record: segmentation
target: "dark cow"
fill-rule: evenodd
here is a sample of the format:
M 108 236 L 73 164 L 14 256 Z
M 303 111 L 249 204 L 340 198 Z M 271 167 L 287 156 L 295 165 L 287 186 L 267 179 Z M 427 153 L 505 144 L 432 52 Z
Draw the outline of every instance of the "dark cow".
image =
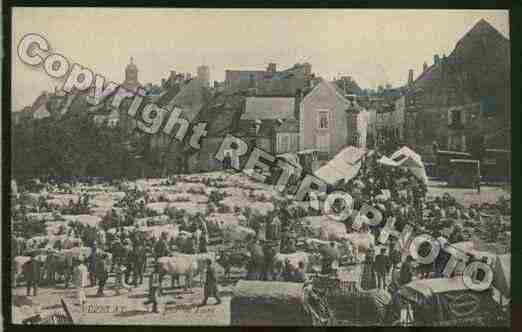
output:
M 246 267 L 250 259 L 250 254 L 243 252 L 230 252 L 220 251 L 219 256 L 216 261 L 220 265 L 224 268 L 224 276 L 226 280 L 230 279 L 231 267 L 242 268 Z

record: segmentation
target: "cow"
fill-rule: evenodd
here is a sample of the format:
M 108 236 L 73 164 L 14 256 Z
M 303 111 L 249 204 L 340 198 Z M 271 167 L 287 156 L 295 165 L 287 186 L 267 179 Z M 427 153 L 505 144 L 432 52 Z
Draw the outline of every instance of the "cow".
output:
M 58 280 L 62 278 L 65 282 L 65 288 L 67 288 L 69 282 L 72 275 L 73 261 L 72 256 L 67 256 L 62 252 L 53 252 L 48 254 L 46 260 L 44 264 L 44 268 L 46 275 L 46 281 L 52 285 L 55 285 Z
M 370 233 L 349 233 L 345 235 L 345 240 L 349 241 L 352 245 L 353 250 L 353 254 L 357 261 L 361 261 L 364 259 L 365 255 L 371 248 L 375 247 L 375 240 L 374 236 Z
M 160 273 L 160 294 L 162 291 L 161 284 L 163 277 L 167 274 L 171 276 L 171 286 L 174 287 L 174 281 L 179 280 L 179 276 L 183 275 L 185 279 L 185 286 L 184 284 L 185 291 L 192 287 L 192 282 L 193 278 L 198 272 L 198 263 L 196 257 L 193 255 L 177 254 L 171 257 L 162 257 L 158 258 L 158 261 Z
M 223 230 L 223 236 L 224 240 L 228 241 L 237 242 L 246 242 L 249 238 L 253 238 L 256 236 L 256 232 L 251 228 L 242 226 L 238 226 L 228 225 Z
M 76 247 L 80 247 L 82 244 L 82 240 L 78 238 L 69 236 L 70 237 L 66 237 L 62 242 L 63 249 L 71 249 Z
M 13 260 L 13 265 L 12 269 L 13 277 L 13 283 L 16 288 L 20 284 L 17 282 L 19 282 L 24 273 L 24 267 L 26 263 L 30 261 L 30 257 L 28 256 L 16 256 Z M 43 264 L 46 260 L 46 255 L 40 254 L 34 258 Z
M 13 282 L 15 288 L 19 285 L 19 281 L 23 274 L 23 268 L 26 263 L 31 259 L 29 256 L 15 256 L 13 260 L 13 265 L 12 269 L 13 277 Z
M 285 261 L 289 260 L 288 261 L 291 266 L 295 269 L 298 269 L 299 262 L 303 262 L 304 264 L 305 271 L 310 271 L 312 267 L 319 259 L 319 255 L 302 252 L 299 251 L 294 253 L 288 254 L 277 253 L 274 258 L 273 262 L 273 266 L 276 273 L 276 275 L 280 275 L 283 271 Z
M 354 249 L 352 243 L 349 241 L 345 241 L 341 242 L 335 242 L 335 245 L 339 250 L 343 261 L 348 261 L 346 262 L 352 263 L 354 259 Z M 320 253 L 326 248 L 330 246 L 332 242 L 323 240 L 315 239 L 309 239 L 311 238 L 305 240 L 305 250 L 309 252 L 316 253 Z
M 173 228 L 171 225 L 164 225 L 160 226 L 150 226 L 142 227 L 138 228 L 140 232 L 144 233 L 146 239 L 150 239 L 153 237 L 157 238 L 157 239 L 161 237 L 162 234 L 167 234 L 167 240 L 170 240 L 172 238 L 177 238 L 180 234 L 181 233 L 178 226 L 176 224 Z
M 247 265 L 250 258 L 250 254 L 245 252 L 239 251 L 233 252 L 229 252 L 221 250 L 217 259 L 216 262 L 223 267 L 224 271 L 224 275 L 227 280 L 231 279 L 230 278 L 231 267 L 239 268 L 243 268 Z

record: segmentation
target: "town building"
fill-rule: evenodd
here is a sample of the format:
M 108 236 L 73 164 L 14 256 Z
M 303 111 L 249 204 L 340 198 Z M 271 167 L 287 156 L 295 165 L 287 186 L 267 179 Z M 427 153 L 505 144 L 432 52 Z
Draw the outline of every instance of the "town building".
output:
M 170 104 L 182 110 L 180 117 L 190 123 L 194 123 L 200 112 L 208 101 L 209 97 L 209 93 L 202 85 L 200 81 L 196 79 L 192 79 L 176 86 L 163 94 L 158 101 L 158 105 L 163 105 Z M 187 142 L 175 140 L 172 136 L 176 133 L 180 126 L 178 125 L 174 127 L 173 132 L 169 135 L 162 132 L 151 136 L 149 141 L 151 152 L 157 164 L 163 168 L 162 172 L 167 174 L 178 170 L 180 166 L 180 162 L 186 165 L 187 161 L 187 157 L 185 154 L 185 147 Z
M 423 72 L 413 81 L 413 70 L 410 70 L 405 101 L 405 135 L 406 143 L 424 156 L 431 154 L 431 146 L 435 140 L 441 149 L 455 149 L 459 151 L 469 150 L 472 142 L 505 128 L 510 127 L 510 41 L 484 20 L 479 20 L 458 42 L 449 56 L 435 55 L 432 66 L 423 65 Z
M 334 81 L 334 82 L 344 94 L 345 96 L 348 95 L 360 95 L 364 92 L 363 91 L 358 84 L 351 76 L 345 75 L 344 75 L 335 80 Z
M 347 133 L 348 145 L 363 148 L 367 147 L 368 127 L 369 127 L 370 115 L 368 111 L 364 108 L 359 105 L 355 100 L 350 100 L 351 106 L 346 110 L 347 122 Z
M 200 82 L 203 87 L 209 88 L 210 86 L 210 70 L 208 66 L 202 65 L 197 68 L 197 78 Z
M 307 63 L 302 64 L 298 63 L 288 69 L 281 71 L 277 71 L 277 64 L 271 62 L 265 70 L 226 70 L 225 75 L 225 87 L 232 91 L 236 91 L 254 89 L 256 95 L 265 96 L 294 96 L 297 91 L 305 88 L 311 86 L 311 79 L 314 77 L 311 71 L 311 65 Z
M 299 115 L 300 142 L 299 147 L 300 150 L 311 149 L 319 150 L 322 158 L 329 158 L 333 156 L 343 148 L 351 143 L 363 143 L 359 138 L 354 142 L 354 137 L 362 137 L 366 137 L 366 133 L 360 132 L 355 128 L 360 128 L 359 120 L 364 127 L 362 119 L 368 116 L 364 115 L 359 118 L 360 111 L 355 100 L 351 101 L 344 97 L 336 85 L 323 79 L 303 98 L 300 104 Z
M 196 150 L 191 150 L 188 157 L 188 168 L 190 172 L 207 172 L 222 169 L 223 165 L 215 157 L 216 153 L 219 149 L 224 139 L 227 134 L 236 134 L 238 130 L 241 117 L 244 111 L 245 103 L 245 98 L 244 94 L 237 92 L 226 92 L 214 95 L 199 113 L 194 122 L 202 121 L 208 123 L 206 136 L 201 139 L 200 149 Z M 247 125 L 246 129 L 250 128 Z
M 390 140 L 398 144 L 403 142 L 404 138 L 404 121 L 405 97 L 403 95 L 395 100 L 391 99 L 376 97 L 371 97 L 367 104 L 369 115 L 368 136 L 369 146 L 372 147 L 384 144 Z
M 295 97 L 245 97 L 244 109 L 239 122 L 238 130 L 236 134 L 250 143 L 268 152 L 276 154 L 290 152 L 297 152 L 299 145 L 298 133 L 299 131 L 295 111 Z

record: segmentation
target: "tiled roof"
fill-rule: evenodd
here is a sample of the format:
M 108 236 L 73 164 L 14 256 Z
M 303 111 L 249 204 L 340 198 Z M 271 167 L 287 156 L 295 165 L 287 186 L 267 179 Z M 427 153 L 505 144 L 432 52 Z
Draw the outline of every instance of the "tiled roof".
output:
M 294 119 L 294 108 L 295 98 L 291 97 L 247 97 L 245 103 L 245 111 L 241 118 L 245 120 L 253 120 L 257 119 L 261 120 L 276 119 Z

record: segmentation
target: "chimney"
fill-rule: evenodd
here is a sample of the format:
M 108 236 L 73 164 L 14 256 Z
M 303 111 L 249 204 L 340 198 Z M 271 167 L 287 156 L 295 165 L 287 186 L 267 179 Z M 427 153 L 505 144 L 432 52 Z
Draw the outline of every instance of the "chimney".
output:
M 423 67 L 423 72 L 425 72 L 427 70 L 428 66 L 426 62 L 424 62 Z
M 277 68 L 277 64 L 275 63 L 269 63 L 268 66 L 267 71 L 270 73 L 276 73 Z
M 413 69 L 411 69 L 409 70 L 408 79 L 408 85 L 410 85 L 410 87 L 413 83 L 413 73 L 414 75 Z
M 434 57 L 434 65 L 438 65 L 440 61 L 440 58 L 438 54 L 435 54 Z
M 294 116 L 296 120 L 299 120 L 300 106 L 300 104 L 303 99 L 303 97 L 304 93 L 302 89 L 296 89 L 294 104 Z

